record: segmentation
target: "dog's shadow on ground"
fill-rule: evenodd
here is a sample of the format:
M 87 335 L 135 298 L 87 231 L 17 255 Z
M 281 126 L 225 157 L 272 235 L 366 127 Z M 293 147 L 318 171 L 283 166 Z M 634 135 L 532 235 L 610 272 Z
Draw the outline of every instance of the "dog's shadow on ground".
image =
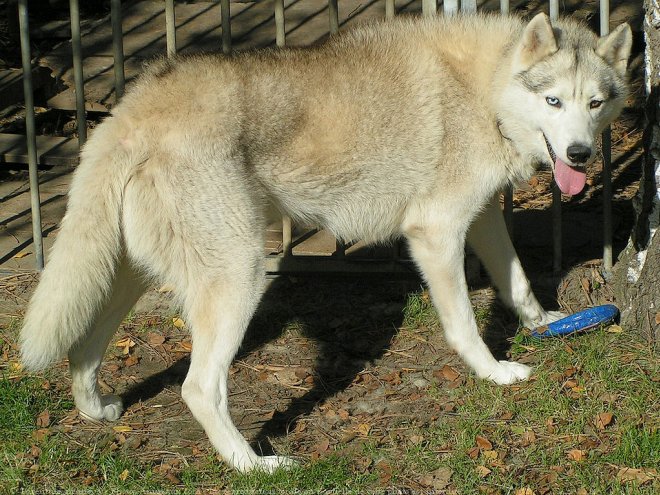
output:
M 383 356 L 387 351 L 398 330 L 403 324 L 405 303 L 410 294 L 421 289 L 421 281 L 413 276 L 400 280 L 359 276 L 331 277 L 324 275 L 321 279 L 308 276 L 293 281 L 286 276 L 272 282 L 249 328 L 236 359 L 242 359 L 276 339 L 293 323 L 302 336 L 313 341 L 317 356 L 313 372 L 314 380 L 312 388 L 301 396 L 292 398 L 283 411 L 277 412 L 263 424 L 253 443 L 256 451 L 267 455 L 273 452 L 269 439 L 283 436 L 294 427 L 298 419 L 309 415 L 317 405 L 347 388 L 369 363 Z M 190 359 L 186 357 L 130 388 L 123 397 L 126 406 L 150 399 L 169 386 L 179 386 L 184 382 Z M 498 359 L 505 359 L 510 343 L 506 340 L 516 332 L 516 318 L 496 302 L 491 308 L 493 315 L 483 337 Z M 293 362 L 298 353 L 310 351 L 292 348 Z

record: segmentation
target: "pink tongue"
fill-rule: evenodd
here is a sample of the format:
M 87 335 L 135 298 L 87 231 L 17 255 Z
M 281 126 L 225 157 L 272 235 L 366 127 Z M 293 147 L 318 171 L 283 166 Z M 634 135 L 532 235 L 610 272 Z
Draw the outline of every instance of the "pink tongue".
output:
M 555 180 L 561 192 L 567 195 L 575 195 L 582 191 L 586 182 L 586 173 L 569 166 L 564 162 L 557 158 L 555 164 L 554 174 Z

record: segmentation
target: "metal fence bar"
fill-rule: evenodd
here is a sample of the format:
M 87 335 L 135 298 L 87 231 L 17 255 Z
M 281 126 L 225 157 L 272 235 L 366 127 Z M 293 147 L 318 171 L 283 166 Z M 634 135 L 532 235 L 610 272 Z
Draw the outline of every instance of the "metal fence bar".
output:
M 174 0 L 166 0 L 165 4 L 166 24 L 166 36 L 167 56 L 171 57 L 175 55 L 177 51 L 176 44 L 176 21 Z
M 549 15 L 552 21 L 558 19 L 559 15 L 559 0 L 549 0 Z
M 509 0 L 500 0 L 500 10 L 501 14 L 506 15 L 508 15 L 510 10 L 509 4 Z
M 41 271 L 44 266 L 44 258 L 40 201 L 35 122 L 32 76 L 32 71 L 27 0 L 19 0 L 18 7 L 21 52 L 23 75 L 23 81 L 26 115 L 26 135 L 28 154 L 29 178 L 32 221 L 33 238 L 37 270 Z
M 82 60 L 82 49 L 80 27 L 79 5 L 78 0 L 70 0 L 69 5 L 70 9 L 71 35 L 73 62 L 75 93 L 76 97 L 77 125 L 79 144 L 81 148 L 84 144 L 87 137 L 85 104 L 84 89 L 84 82 Z
M 286 36 L 285 25 L 284 0 L 275 0 L 274 5 L 274 12 L 276 31 L 276 44 L 279 48 L 285 46 L 285 40 Z
M 113 44 L 113 60 L 115 84 L 115 103 L 118 103 L 120 99 L 124 94 L 125 86 L 124 59 L 122 22 L 121 9 L 121 0 L 111 0 L 111 21 Z
M 459 0 L 445 0 L 443 3 L 443 10 L 444 14 L 449 15 L 453 15 L 453 14 L 458 12 L 459 8 Z M 435 2 L 432 3 L 435 4 Z
M 422 0 L 422 12 L 424 16 L 432 16 L 436 14 L 437 10 L 437 0 Z M 458 0 L 455 0 L 456 3 L 458 3 Z
M 336 34 L 339 30 L 339 17 L 338 0 L 328 0 L 329 22 L 329 29 L 331 34 Z
M 274 13 L 276 29 L 276 45 L 279 47 L 284 47 L 286 43 L 285 18 L 284 0 L 275 0 L 274 5 Z M 292 230 L 293 228 L 291 218 L 285 215 L 282 219 L 282 253 L 286 256 L 291 254 L 292 240 Z
M 223 53 L 228 54 L 232 51 L 231 29 L 231 17 L 230 0 L 221 0 L 221 14 L 222 36 L 222 49 Z
M 561 193 L 556 183 L 553 181 L 552 190 L 552 221 L 553 243 L 553 274 L 556 276 L 561 273 L 562 259 L 562 216 Z M 559 18 L 559 0 L 549 0 L 549 7 L 550 17 L 553 21 Z
M 475 0 L 462 0 L 461 3 L 461 11 L 469 13 L 472 13 L 477 11 L 477 1 Z
M 395 0 L 385 0 L 385 13 L 386 19 L 392 19 L 395 15 Z
M 609 125 L 602 134 L 602 145 L 603 167 L 602 175 L 603 187 L 603 267 L 606 274 L 612 270 L 613 261 L 612 240 L 612 178 L 611 155 L 611 128 Z M 603 36 L 609 34 L 609 0 L 600 0 L 599 4 L 600 16 L 600 35 Z

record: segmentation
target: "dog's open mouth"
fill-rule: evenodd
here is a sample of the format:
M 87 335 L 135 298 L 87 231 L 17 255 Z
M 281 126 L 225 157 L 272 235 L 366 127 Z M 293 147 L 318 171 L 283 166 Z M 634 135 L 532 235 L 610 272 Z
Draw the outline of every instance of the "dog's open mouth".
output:
M 548 152 L 553 163 L 553 170 L 554 178 L 559 188 L 563 194 L 570 195 L 576 195 L 582 191 L 586 182 L 586 171 L 585 167 L 576 167 L 568 164 L 558 158 L 551 145 L 544 133 L 543 136 Z

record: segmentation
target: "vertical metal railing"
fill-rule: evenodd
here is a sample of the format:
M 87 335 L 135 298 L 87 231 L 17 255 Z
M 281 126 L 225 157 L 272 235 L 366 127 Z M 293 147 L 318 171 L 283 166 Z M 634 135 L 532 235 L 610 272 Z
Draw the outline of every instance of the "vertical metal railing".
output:
M 113 52 L 113 64 L 115 84 L 115 103 L 118 103 L 124 93 L 125 87 L 124 57 L 123 40 L 123 34 L 121 10 L 121 0 L 111 0 L 111 20 Z
M 81 149 L 86 141 L 87 135 L 86 112 L 85 106 L 84 83 L 83 66 L 82 45 L 80 27 L 80 23 L 79 4 L 78 0 L 70 0 L 69 4 L 70 10 L 71 36 L 73 63 L 75 94 L 77 116 L 77 126 L 79 145 Z
M 221 16 L 222 38 L 222 49 L 223 53 L 228 54 L 232 51 L 231 24 L 231 17 L 230 0 L 221 0 Z
M 166 48 L 167 56 L 170 58 L 176 55 L 177 50 L 176 43 L 176 17 L 174 0 L 166 0 L 165 5 L 166 34 Z
M 611 177 L 612 173 L 611 166 L 611 127 L 608 126 L 602 135 L 602 146 L 603 168 L 602 172 L 603 194 L 603 268 L 606 275 L 610 274 L 613 264 L 612 239 L 612 182 Z M 609 0 L 600 0 L 599 11 L 600 9 L 600 35 L 603 36 L 609 34 Z
M 553 249 L 553 275 L 557 276 L 561 273 L 562 261 L 562 215 L 561 192 L 555 181 L 552 184 L 552 215 Z M 549 0 L 549 7 L 550 19 L 553 21 L 559 18 L 559 0 Z
M 41 271 L 44 266 L 44 258 L 40 201 L 35 120 L 33 93 L 31 51 L 30 46 L 28 12 L 27 0 L 19 0 L 18 9 L 21 49 L 26 117 L 26 135 L 28 155 L 29 178 L 31 202 L 32 228 L 37 270 Z
M 44 263 L 39 194 L 37 153 L 31 66 L 27 0 L 19 0 L 18 5 L 26 111 L 26 133 L 31 194 L 33 235 L 38 269 L 42 268 Z M 78 137 L 80 147 L 85 143 L 87 135 L 82 46 L 80 27 L 79 0 L 69 0 L 74 81 Z M 612 227 L 611 132 L 609 128 L 602 135 L 603 177 L 603 266 L 606 273 L 612 269 Z M 125 84 L 121 0 L 111 0 L 111 16 L 116 103 L 123 96 Z M 553 183 L 552 195 L 553 273 L 560 274 L 562 265 L 561 192 Z M 176 21 L 174 0 L 165 0 L 166 35 L 168 56 L 176 55 Z M 230 0 L 220 0 L 222 43 L 221 47 L 224 54 L 232 51 Z M 286 43 L 285 14 L 285 0 L 273 0 L 276 45 L 283 48 Z M 477 7 L 477 0 L 444 0 L 443 5 L 444 15 L 451 15 L 459 10 L 472 13 Z M 338 0 L 328 0 L 329 30 L 332 35 L 338 32 L 340 24 Z M 290 254 L 292 244 L 292 227 L 290 218 L 284 217 L 282 233 L 283 254 Z M 609 0 L 599 0 L 601 37 L 609 33 Z M 509 231 L 513 231 L 513 195 L 510 189 L 504 193 L 504 213 Z M 424 16 L 436 15 L 437 10 L 437 0 L 421 0 L 422 10 Z M 390 19 L 396 15 L 396 0 L 385 0 L 385 18 Z M 559 17 L 559 0 L 549 0 L 550 17 L 553 21 Z M 510 8 L 510 0 L 500 0 L 500 12 L 508 15 Z M 337 252 L 342 255 L 345 247 L 337 243 Z

